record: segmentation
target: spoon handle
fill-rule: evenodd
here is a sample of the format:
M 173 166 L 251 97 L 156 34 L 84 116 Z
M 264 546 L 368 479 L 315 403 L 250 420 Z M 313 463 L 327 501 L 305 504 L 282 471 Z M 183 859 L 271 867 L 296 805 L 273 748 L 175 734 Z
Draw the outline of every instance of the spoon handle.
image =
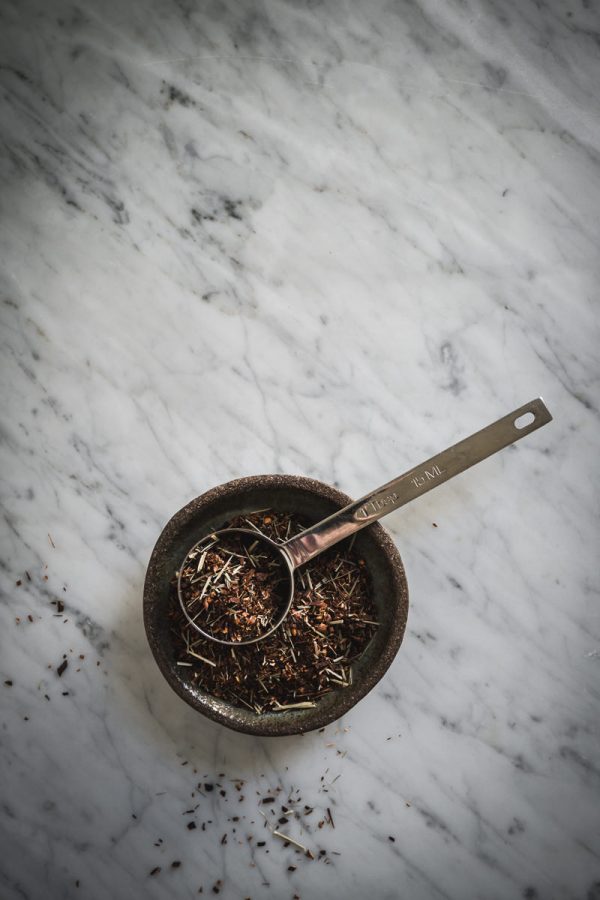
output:
M 550 422 L 553 418 L 541 398 L 537 398 L 459 442 L 349 505 L 296 536 L 283 545 L 295 568 L 313 558 L 333 545 L 446 481 L 486 458 Z

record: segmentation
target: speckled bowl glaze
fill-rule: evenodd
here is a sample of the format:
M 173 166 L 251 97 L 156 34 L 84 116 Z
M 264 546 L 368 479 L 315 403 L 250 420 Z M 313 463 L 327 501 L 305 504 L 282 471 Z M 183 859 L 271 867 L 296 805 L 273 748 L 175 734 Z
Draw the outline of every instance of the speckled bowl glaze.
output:
M 198 712 L 234 730 L 261 736 L 279 736 L 304 733 L 325 726 L 345 714 L 377 684 L 392 662 L 402 642 L 408 611 L 408 588 L 402 560 L 392 539 L 379 523 L 371 524 L 356 535 L 355 548 L 365 560 L 370 574 L 380 625 L 361 658 L 353 665 L 353 685 L 326 694 L 314 708 L 257 714 L 249 710 L 237 707 L 202 691 L 189 677 L 189 668 L 176 666 L 177 655 L 172 640 L 167 616 L 170 580 L 190 546 L 234 516 L 267 507 L 283 512 L 293 511 L 310 523 L 318 521 L 350 503 L 351 498 L 330 486 L 306 477 L 282 475 L 262 475 L 238 479 L 213 488 L 190 502 L 172 517 L 161 534 L 153 550 L 146 575 L 143 604 L 145 629 L 152 652 L 164 677 L 176 693 Z

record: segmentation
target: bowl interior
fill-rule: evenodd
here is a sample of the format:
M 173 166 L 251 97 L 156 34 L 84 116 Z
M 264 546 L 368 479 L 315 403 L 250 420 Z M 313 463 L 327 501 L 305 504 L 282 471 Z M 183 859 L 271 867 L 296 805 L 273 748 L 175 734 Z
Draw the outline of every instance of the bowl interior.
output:
M 376 522 L 356 534 L 354 548 L 366 561 L 373 588 L 373 597 L 380 625 L 364 653 L 353 665 L 353 685 L 326 694 L 314 708 L 257 714 L 205 693 L 189 676 L 189 669 L 175 665 L 178 657 L 167 615 L 170 604 L 170 581 L 191 545 L 235 516 L 268 507 L 281 512 L 295 512 L 311 525 L 350 502 L 350 498 L 317 481 L 293 476 L 256 476 L 219 486 L 193 501 L 177 513 L 166 526 L 154 549 L 148 570 L 144 592 L 144 619 L 150 645 L 161 671 L 175 691 L 195 709 L 229 727 L 249 733 L 271 735 L 301 733 L 320 727 L 340 717 L 374 686 L 390 665 L 401 643 L 407 617 L 408 595 L 406 580 L 400 556 L 389 536 Z

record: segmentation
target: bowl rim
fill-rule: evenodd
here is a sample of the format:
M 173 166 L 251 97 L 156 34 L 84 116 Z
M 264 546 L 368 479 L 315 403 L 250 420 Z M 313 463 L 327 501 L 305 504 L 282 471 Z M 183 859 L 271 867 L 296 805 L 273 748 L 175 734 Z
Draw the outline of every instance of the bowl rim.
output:
M 164 585 L 162 561 L 167 549 L 190 521 L 197 518 L 215 502 L 223 498 L 258 488 L 275 489 L 298 489 L 312 493 L 342 508 L 352 502 L 352 498 L 331 485 L 306 476 L 296 475 L 253 475 L 235 479 L 216 486 L 195 497 L 173 515 L 163 528 L 152 551 L 147 569 L 143 592 L 143 616 L 146 635 L 151 651 L 164 678 L 177 695 L 198 712 L 218 723 L 236 731 L 257 736 L 283 736 L 306 733 L 324 727 L 344 715 L 375 687 L 393 661 L 400 647 L 405 631 L 408 613 L 408 586 L 404 566 L 399 552 L 390 534 L 377 521 L 368 526 L 371 535 L 383 552 L 389 564 L 393 595 L 396 599 L 396 612 L 388 629 L 383 651 L 360 681 L 336 694 L 339 700 L 334 708 L 303 710 L 300 716 L 296 713 L 283 713 L 262 723 L 259 716 L 254 720 L 247 720 L 242 716 L 231 716 L 223 711 L 208 694 L 203 697 L 191 692 L 177 675 L 168 656 L 153 617 L 154 608 L 161 598 Z

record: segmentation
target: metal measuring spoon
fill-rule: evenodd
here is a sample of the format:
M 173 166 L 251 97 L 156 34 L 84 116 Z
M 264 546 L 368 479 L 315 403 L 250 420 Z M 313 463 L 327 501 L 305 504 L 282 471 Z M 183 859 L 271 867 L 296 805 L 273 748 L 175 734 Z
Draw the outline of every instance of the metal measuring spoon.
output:
M 182 610 L 188 621 L 203 637 L 228 646 L 239 646 L 255 643 L 271 635 L 282 623 L 289 613 L 294 598 L 294 573 L 296 569 L 326 550 L 370 524 L 464 471 L 470 467 L 550 422 L 552 417 L 541 398 L 537 398 L 417 466 L 283 543 L 277 543 L 259 532 L 236 528 L 221 529 L 198 541 L 188 552 L 177 574 L 177 593 Z M 186 607 L 181 586 L 181 575 L 187 559 L 207 541 L 216 541 L 228 535 L 251 535 L 254 541 L 264 542 L 273 557 L 278 558 L 289 582 L 289 590 L 283 594 L 287 599 L 278 618 L 263 632 L 252 638 L 235 641 L 220 638 L 199 626 Z

